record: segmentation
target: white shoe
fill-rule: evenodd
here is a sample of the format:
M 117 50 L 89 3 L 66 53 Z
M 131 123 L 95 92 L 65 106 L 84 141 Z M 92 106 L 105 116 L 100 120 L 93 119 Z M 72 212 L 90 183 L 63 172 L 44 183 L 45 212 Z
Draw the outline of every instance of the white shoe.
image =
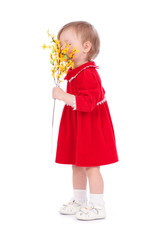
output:
M 70 215 L 74 215 L 75 214 L 79 211 L 80 211 L 81 207 L 84 206 L 85 203 L 75 201 L 74 199 L 71 199 L 69 203 L 65 204 L 61 207 L 59 213 L 60 211 L 60 214 Z
M 76 218 L 79 220 L 89 220 L 104 219 L 106 216 L 105 207 L 103 206 L 95 206 L 92 204 L 90 204 L 86 207 L 84 207 L 80 209 L 81 210 L 76 213 Z

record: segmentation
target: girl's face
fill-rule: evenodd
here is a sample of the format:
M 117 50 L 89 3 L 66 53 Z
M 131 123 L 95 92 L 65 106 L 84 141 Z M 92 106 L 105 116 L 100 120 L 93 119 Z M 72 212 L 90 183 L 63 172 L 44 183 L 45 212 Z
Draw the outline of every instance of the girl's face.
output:
M 65 43 L 70 45 L 69 51 L 69 55 L 76 46 L 79 51 L 72 60 L 74 63 L 74 68 L 75 68 L 87 62 L 86 57 L 87 55 L 83 44 L 82 43 L 81 39 L 72 28 L 70 28 L 65 30 L 61 33 L 60 38 L 61 49 L 63 50 L 65 47 Z

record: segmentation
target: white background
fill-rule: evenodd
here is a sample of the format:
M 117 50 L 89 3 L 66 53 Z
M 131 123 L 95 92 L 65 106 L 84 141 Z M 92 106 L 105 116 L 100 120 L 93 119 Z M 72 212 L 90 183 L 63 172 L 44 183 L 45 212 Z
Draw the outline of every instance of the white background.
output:
M 160 132 L 159 94 L 160 66 L 160 12 L 159 1 L 138 0 L 130 1 L 126 0 L 98 1 L 75 1 L 71 0 L 65 1 L 40 1 L 32 0 L 24 1 L 14 0 L 0 2 L 0 29 L 1 33 L 0 42 L 0 175 L 0 236 L 1 240 L 19 239 L 23 240 L 79 239 L 106 239 L 111 240 L 160 239 L 159 227 L 160 221 L 159 168 L 160 156 L 159 152 Z M 49 42 L 46 32 L 49 28 L 52 33 L 57 34 L 58 30 L 65 24 L 76 20 L 85 20 L 91 22 L 99 32 L 101 40 L 101 51 L 96 60 L 105 90 L 115 130 L 119 159 L 119 163 L 107 166 L 101 168 L 105 184 L 105 197 L 107 212 L 106 220 L 87 222 L 76 221 L 74 217 L 62 216 L 58 214 L 59 207 L 72 197 L 72 172 L 70 166 L 57 165 L 54 161 L 59 123 L 64 103 L 59 101 L 56 102 L 56 112 L 54 128 L 54 151 L 51 155 L 51 124 L 53 101 L 51 97 L 53 82 L 51 75 L 48 52 L 40 47 L 43 43 Z M 61 87 L 65 90 L 67 84 L 62 82 Z

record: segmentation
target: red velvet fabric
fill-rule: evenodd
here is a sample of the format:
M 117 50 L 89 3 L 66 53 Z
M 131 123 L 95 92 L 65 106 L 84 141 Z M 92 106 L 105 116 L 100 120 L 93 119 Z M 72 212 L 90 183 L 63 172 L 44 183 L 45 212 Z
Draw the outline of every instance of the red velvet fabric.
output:
M 67 75 L 65 79 L 67 80 L 67 93 L 75 95 L 76 99 L 76 105 L 77 107 L 75 111 L 71 106 L 65 105 L 62 114 L 60 124 L 57 144 L 56 159 L 55 158 L 56 163 L 65 164 L 70 164 L 82 167 L 91 167 L 105 165 L 117 162 L 118 160 L 118 156 L 116 146 L 115 136 L 112 122 L 108 105 L 106 101 L 98 105 L 96 104 L 102 101 L 105 97 L 105 91 L 101 84 L 101 80 L 98 73 L 96 69 L 97 67 L 94 62 L 88 62 L 72 70 L 69 70 Z

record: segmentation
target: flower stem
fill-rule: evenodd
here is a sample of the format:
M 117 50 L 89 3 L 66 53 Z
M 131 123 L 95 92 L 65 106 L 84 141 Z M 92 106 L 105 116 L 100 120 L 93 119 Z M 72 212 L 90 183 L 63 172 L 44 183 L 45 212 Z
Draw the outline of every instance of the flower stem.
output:
M 53 129 L 54 119 L 55 105 L 56 99 L 54 99 L 53 109 L 52 120 L 52 126 L 51 139 L 51 153 L 53 153 Z

